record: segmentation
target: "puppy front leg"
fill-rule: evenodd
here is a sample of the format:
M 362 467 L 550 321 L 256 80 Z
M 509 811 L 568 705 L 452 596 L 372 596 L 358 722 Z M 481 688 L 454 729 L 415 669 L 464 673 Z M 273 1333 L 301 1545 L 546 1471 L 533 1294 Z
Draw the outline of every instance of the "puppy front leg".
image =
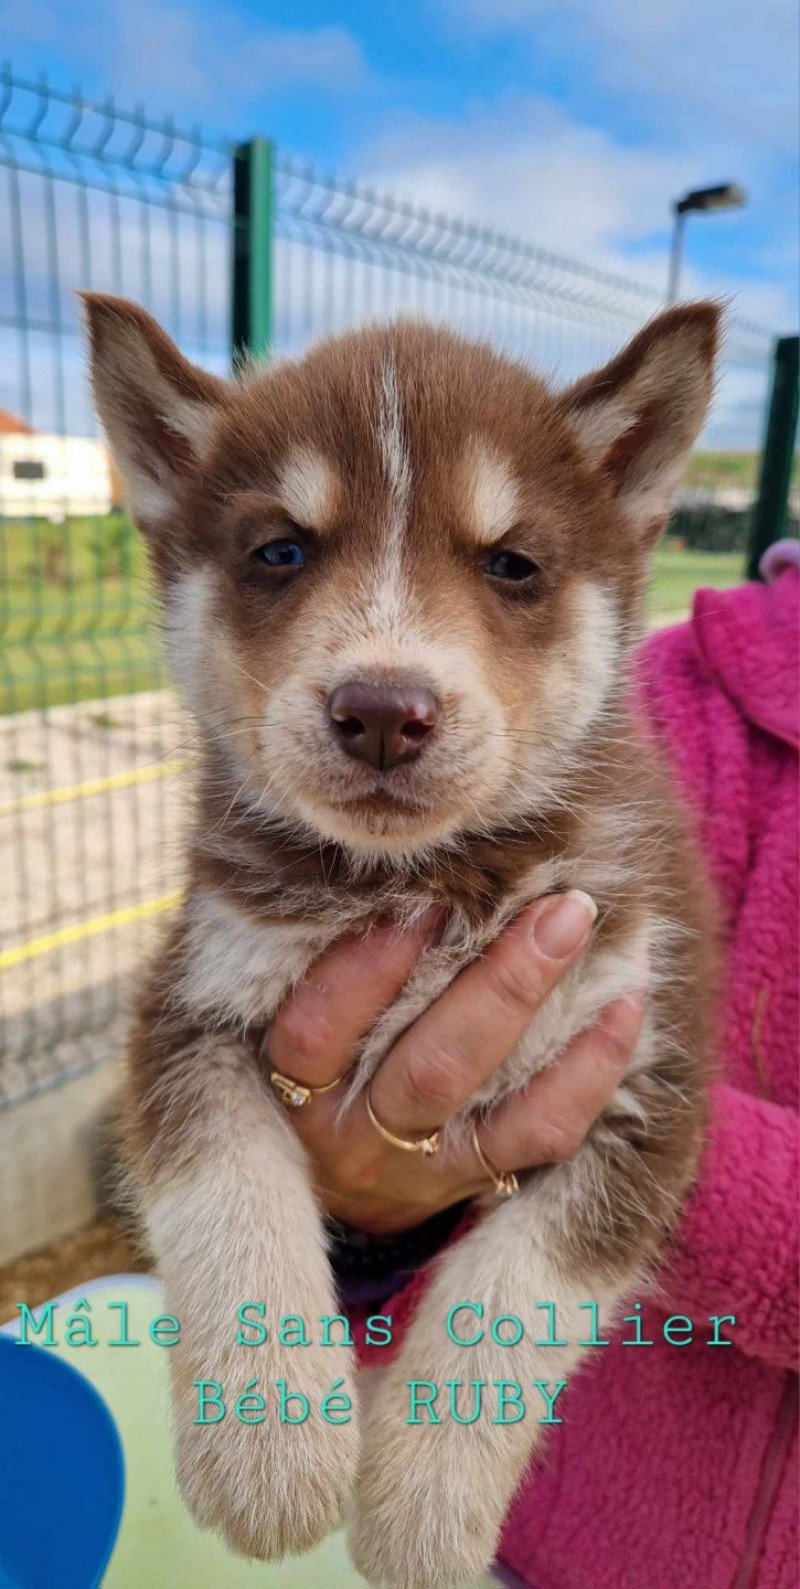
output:
M 188 1505 L 200 1526 L 217 1529 L 232 1548 L 248 1556 L 271 1559 L 312 1547 L 338 1524 L 357 1462 L 356 1408 L 351 1372 L 352 1352 L 341 1346 L 318 1346 L 319 1316 L 338 1312 L 319 1219 L 301 1147 L 243 1047 L 221 1038 L 205 1038 L 197 1045 L 165 1055 L 163 1031 L 152 1036 L 158 1051 L 157 1075 L 138 1052 L 138 1073 L 151 1069 L 150 1083 L 136 1089 L 131 1130 L 134 1172 L 151 1245 L 165 1286 L 167 1309 L 181 1321 L 180 1345 L 170 1351 L 178 1479 Z M 266 1303 L 267 1342 L 254 1348 L 237 1342 L 237 1309 L 245 1302 Z M 198 1423 L 198 1380 L 221 1384 L 226 1413 L 220 1422 Z M 314 1344 L 291 1350 L 276 1343 L 277 1322 L 289 1313 L 305 1320 Z M 263 1423 L 242 1422 L 235 1416 L 235 1402 L 253 1378 L 266 1403 Z M 280 1422 L 278 1380 L 307 1398 L 310 1409 L 306 1422 Z M 337 1395 L 349 1395 L 354 1406 L 350 1423 L 328 1423 L 320 1415 L 321 1402 L 338 1379 Z M 292 1417 L 302 1411 L 302 1403 L 293 1402 Z
M 534 1382 L 543 1381 L 552 1398 L 559 1381 L 569 1381 L 586 1353 L 592 1314 L 579 1304 L 597 1303 L 600 1330 L 607 1329 L 620 1305 L 638 1283 L 673 1207 L 681 1176 L 664 1162 L 660 1180 L 657 1145 L 649 1165 L 624 1137 L 600 1130 L 568 1161 L 537 1175 L 513 1201 L 497 1209 L 442 1259 L 402 1347 L 367 1414 L 351 1544 L 354 1561 L 369 1582 L 399 1589 L 437 1589 L 474 1582 L 493 1560 L 508 1505 L 543 1431 L 538 1420 L 547 1414 L 547 1401 Z M 410 1383 L 417 1380 L 436 1386 L 439 1423 L 409 1422 Z M 527 1412 L 518 1422 L 499 1422 L 498 1382 L 519 1382 Z M 502 1314 L 522 1319 L 525 1337 L 512 1349 L 492 1339 L 491 1324 Z M 542 1303 L 554 1303 L 559 1346 L 545 1346 L 550 1320 Z M 448 1313 L 461 1302 L 477 1305 L 482 1315 L 465 1308 L 451 1316 L 453 1340 L 447 1332 Z M 467 1421 L 475 1409 L 475 1381 L 481 1385 L 482 1411 L 476 1422 Z M 451 1382 L 459 1384 L 455 1409 L 464 1422 L 455 1421 L 450 1408 Z M 512 1394 L 505 1416 L 516 1417 Z

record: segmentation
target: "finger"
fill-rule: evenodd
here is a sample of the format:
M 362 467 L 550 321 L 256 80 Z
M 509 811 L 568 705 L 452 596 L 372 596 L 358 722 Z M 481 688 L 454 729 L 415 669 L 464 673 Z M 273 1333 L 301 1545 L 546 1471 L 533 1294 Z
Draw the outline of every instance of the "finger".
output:
M 394 1134 L 403 1136 L 440 1126 L 473 1096 L 483 1081 L 502 1063 L 531 1020 L 545 996 L 575 960 L 587 939 L 597 912 L 593 900 L 578 890 L 540 900 L 523 912 L 477 960 L 467 968 L 399 1040 L 378 1071 L 370 1093 L 375 1114 Z
M 644 990 L 617 1000 L 604 1010 L 596 1023 L 575 1038 L 552 1066 L 536 1075 L 522 1092 L 502 1103 L 478 1129 L 480 1143 L 491 1163 L 503 1170 L 521 1170 L 571 1157 L 579 1148 L 596 1120 L 610 1103 L 630 1064 L 642 1027 L 646 995 Z M 465 1174 L 470 1160 L 474 1168 L 476 1155 L 467 1143 L 462 1154 Z
M 646 989 L 610 1004 L 592 1026 L 572 1040 L 555 1065 L 536 1075 L 524 1090 L 507 1101 L 477 1127 L 482 1150 L 498 1170 L 522 1170 L 567 1157 L 576 1150 L 616 1092 L 633 1055 L 642 1025 Z M 424 1163 L 422 1170 L 413 1157 L 383 1143 L 358 1104 L 340 1123 L 335 1120 L 336 1104 L 324 1097 L 294 1118 L 302 1138 L 325 1158 L 334 1185 L 321 1188 L 347 1209 L 351 1223 L 364 1223 L 359 1211 L 359 1188 L 373 1217 L 377 1189 L 380 1220 L 386 1222 L 385 1198 L 381 1195 L 390 1174 L 389 1228 L 403 1228 L 428 1216 L 428 1212 L 492 1189 L 469 1138 Z M 337 1146 L 330 1162 L 332 1142 Z
M 346 938 L 332 947 L 311 967 L 304 980 L 280 1008 L 266 1036 L 266 1053 L 271 1067 L 296 1080 L 314 1085 L 326 1085 L 349 1067 L 356 1046 L 403 987 L 423 950 L 433 941 L 440 923 L 439 912 L 429 911 L 405 928 L 383 923 L 374 925 L 364 936 Z
M 553 1066 L 535 1076 L 523 1091 L 508 1100 L 477 1127 L 482 1150 L 497 1170 L 522 1170 L 564 1158 L 575 1152 L 618 1089 L 636 1047 L 642 1025 L 646 989 L 608 1005 L 594 1025 L 576 1037 Z M 339 1216 L 354 1224 L 377 1223 L 376 1228 L 401 1229 L 421 1221 L 443 1206 L 492 1190 L 485 1167 L 479 1161 L 469 1138 L 421 1165 L 412 1157 L 381 1143 L 360 1106 L 354 1107 L 337 1130 L 328 1097 L 295 1117 L 302 1136 L 326 1158 L 333 1187 L 323 1187 Z M 331 1142 L 338 1142 L 333 1160 L 329 1159 Z M 388 1203 L 384 1192 L 388 1182 L 392 1188 Z

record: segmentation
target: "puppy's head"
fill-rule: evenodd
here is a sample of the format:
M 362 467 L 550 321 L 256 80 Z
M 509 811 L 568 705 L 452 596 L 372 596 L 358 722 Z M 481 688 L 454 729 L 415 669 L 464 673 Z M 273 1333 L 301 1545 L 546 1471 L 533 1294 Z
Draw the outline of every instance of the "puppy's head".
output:
M 606 367 L 556 396 L 522 367 L 443 331 L 415 323 L 361 331 L 322 344 L 299 361 L 260 368 L 228 384 L 190 365 L 150 317 L 124 300 L 86 297 L 97 404 L 161 585 L 174 672 L 202 726 L 248 799 L 267 815 L 360 851 L 411 853 L 456 833 L 511 822 L 545 802 L 618 691 L 626 639 L 635 629 L 648 551 L 665 519 L 671 491 L 704 417 L 711 390 L 719 311 L 709 303 L 671 310 L 650 324 Z

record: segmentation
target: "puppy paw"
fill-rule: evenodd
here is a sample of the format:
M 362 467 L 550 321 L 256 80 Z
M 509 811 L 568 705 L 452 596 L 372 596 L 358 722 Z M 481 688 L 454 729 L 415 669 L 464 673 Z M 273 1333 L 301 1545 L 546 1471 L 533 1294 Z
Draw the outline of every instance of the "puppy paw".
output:
M 342 1389 L 354 1405 L 350 1424 L 326 1424 L 319 1416 L 320 1397 L 327 1393 L 333 1377 L 326 1363 L 324 1381 L 316 1398 L 306 1371 L 299 1386 L 308 1397 L 313 1411 L 303 1424 L 280 1424 L 274 1400 L 269 1400 L 263 1424 L 247 1424 L 236 1420 L 231 1407 L 218 1424 L 193 1424 L 187 1401 L 182 1396 L 176 1405 L 176 1467 L 179 1486 L 188 1509 L 199 1526 L 219 1533 L 232 1551 L 247 1557 L 271 1561 L 310 1550 L 341 1524 L 343 1510 L 354 1485 L 359 1453 L 354 1391 L 349 1385 Z M 258 1381 L 274 1395 L 273 1378 L 268 1372 Z M 225 1380 L 222 1374 L 212 1375 L 206 1369 L 202 1378 Z
M 503 1520 L 515 1483 L 507 1460 L 498 1464 L 498 1454 L 477 1428 L 458 1426 L 404 1426 L 396 1410 L 392 1416 L 376 1409 L 366 1435 L 348 1541 L 354 1564 L 370 1584 L 395 1589 L 466 1589 L 487 1571 L 494 1557 Z

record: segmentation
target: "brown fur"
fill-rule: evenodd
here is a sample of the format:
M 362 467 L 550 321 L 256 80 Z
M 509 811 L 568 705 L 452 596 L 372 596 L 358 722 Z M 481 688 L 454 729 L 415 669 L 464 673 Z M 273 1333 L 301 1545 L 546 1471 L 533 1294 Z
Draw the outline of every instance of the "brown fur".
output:
M 639 623 L 647 553 L 709 398 L 718 313 L 710 304 L 669 311 L 603 370 L 556 396 L 522 367 L 444 332 L 414 323 L 354 333 L 228 386 L 191 368 L 143 312 L 116 300 L 87 298 L 97 396 L 161 585 L 174 664 L 203 731 L 204 760 L 188 853 L 189 892 L 141 997 L 130 1052 L 129 1143 L 133 1173 L 173 1304 L 188 1311 L 190 1343 L 175 1370 L 176 1406 L 185 1409 L 201 1346 L 223 1373 L 231 1354 L 201 1310 L 195 1268 L 221 1311 L 234 1277 L 283 1297 L 300 1262 L 306 1277 L 289 1311 L 323 1310 L 329 1284 L 304 1163 L 256 1060 L 261 1036 L 286 992 L 328 942 L 377 916 L 403 918 L 438 904 L 447 920 L 443 936 L 366 1042 L 347 1101 L 353 1102 L 396 1036 L 531 897 L 573 886 L 592 893 L 599 911 L 590 947 L 472 1106 L 478 1109 L 515 1090 L 634 977 L 629 959 L 646 939 L 655 968 L 645 1032 L 623 1085 L 584 1143 L 528 1178 L 521 1198 L 491 1214 L 488 1246 L 478 1228 L 446 1262 L 367 1421 L 359 1468 L 354 1556 L 372 1579 L 426 1587 L 479 1572 L 489 1559 L 505 1507 L 532 1444 L 529 1430 L 495 1430 L 477 1469 L 449 1432 L 425 1428 L 410 1445 L 398 1410 L 405 1377 L 444 1378 L 457 1370 L 437 1336 L 436 1302 L 461 1275 L 514 1311 L 513 1287 L 549 1286 L 568 1306 L 601 1293 L 609 1315 L 655 1260 L 693 1177 L 704 1124 L 704 1069 L 713 983 L 711 911 L 701 868 L 670 785 L 629 711 L 628 657 Z M 304 1548 L 329 1527 L 356 1473 L 357 1430 L 343 1449 L 318 1432 L 313 1493 L 271 1435 L 227 1427 L 211 1454 L 186 1427 L 179 1431 L 179 1469 L 194 1513 L 250 1555 Z M 345 760 L 325 719 L 326 696 L 348 667 L 393 684 L 413 670 L 439 693 L 441 720 L 419 760 L 384 777 Z M 254 549 L 280 536 L 300 544 L 309 561 L 300 575 L 266 572 Z M 493 542 L 536 565 L 525 585 L 501 585 L 486 571 Z M 237 1211 L 237 1178 L 263 1186 L 252 1209 Z M 337 1367 L 305 1357 L 310 1383 Z M 505 527 L 492 537 L 492 503 Z

